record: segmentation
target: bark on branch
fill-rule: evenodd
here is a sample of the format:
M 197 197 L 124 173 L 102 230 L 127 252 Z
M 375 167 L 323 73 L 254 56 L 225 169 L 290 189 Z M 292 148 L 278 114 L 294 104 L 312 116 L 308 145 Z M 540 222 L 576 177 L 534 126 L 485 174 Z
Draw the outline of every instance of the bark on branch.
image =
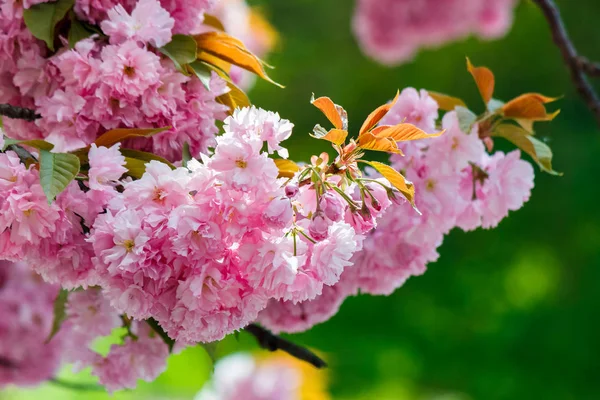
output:
M 328 365 L 314 353 L 307 349 L 282 338 L 255 324 L 249 324 L 244 330 L 253 335 L 261 347 L 267 350 L 272 351 L 281 350 L 296 358 L 307 362 L 318 368 L 322 368 Z
M 599 127 L 600 125 L 600 100 L 596 92 L 588 80 L 588 76 L 600 76 L 600 64 L 591 62 L 586 58 L 579 55 L 568 34 L 563 22 L 558 8 L 553 0 L 532 0 L 538 5 L 545 17 L 551 29 L 552 37 L 554 42 L 560 50 L 565 63 L 570 71 L 571 77 L 578 92 L 594 115 Z
M 22 119 L 30 122 L 42 117 L 38 114 L 34 110 L 26 108 L 14 106 L 7 104 L 0 104 L 0 115 L 15 119 Z

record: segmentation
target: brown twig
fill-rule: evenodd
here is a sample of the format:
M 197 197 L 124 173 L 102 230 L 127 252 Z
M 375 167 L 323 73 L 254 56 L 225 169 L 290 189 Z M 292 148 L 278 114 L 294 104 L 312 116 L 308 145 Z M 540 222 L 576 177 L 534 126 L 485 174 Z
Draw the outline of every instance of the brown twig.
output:
M 567 32 L 563 22 L 558 8 L 553 0 L 533 0 L 540 8 L 549 24 L 554 42 L 560 50 L 564 60 L 570 71 L 571 76 L 577 90 L 595 116 L 598 125 L 600 125 L 600 100 L 596 92 L 588 80 L 588 75 L 592 76 L 596 76 L 600 75 L 600 65 L 592 62 L 583 57 L 579 56 Z
M 26 108 L 14 106 L 7 104 L 0 104 L 0 115 L 15 119 L 22 119 L 28 121 L 33 121 L 36 119 L 41 118 L 41 115 L 37 114 L 34 110 Z
M 318 368 L 322 368 L 328 366 L 325 362 L 311 351 L 301 346 L 297 345 L 274 334 L 256 324 L 249 324 L 244 330 L 253 335 L 261 347 L 267 350 L 272 351 L 281 350 L 296 358 L 307 362 Z

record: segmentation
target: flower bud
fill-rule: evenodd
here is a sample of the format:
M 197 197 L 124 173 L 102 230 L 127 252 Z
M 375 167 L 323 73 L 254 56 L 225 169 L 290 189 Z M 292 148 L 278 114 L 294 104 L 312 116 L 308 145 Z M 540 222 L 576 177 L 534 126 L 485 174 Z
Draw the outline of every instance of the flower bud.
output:
M 285 188 L 285 195 L 289 198 L 294 198 L 298 193 L 299 189 L 297 185 L 295 184 L 288 184 Z
M 309 232 L 314 239 L 318 241 L 325 239 L 328 235 L 328 229 L 330 223 L 322 212 L 319 211 L 314 214 L 309 227 Z
M 331 193 L 325 193 L 321 200 L 321 206 L 325 216 L 331 220 L 336 222 L 342 219 L 342 214 L 344 209 L 344 205 L 340 199 L 335 195 Z

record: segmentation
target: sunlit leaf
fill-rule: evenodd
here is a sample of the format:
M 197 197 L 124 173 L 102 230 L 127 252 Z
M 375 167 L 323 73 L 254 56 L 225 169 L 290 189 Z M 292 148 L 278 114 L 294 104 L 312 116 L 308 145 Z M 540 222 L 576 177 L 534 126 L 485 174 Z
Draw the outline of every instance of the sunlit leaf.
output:
M 477 115 L 468 109 L 461 106 L 457 106 L 455 110 L 458 119 L 459 127 L 462 132 L 469 133 L 471 132 L 472 125 L 477 121 Z
M 496 127 L 492 134 L 496 136 L 502 137 L 508 140 L 514 144 L 520 149 L 532 157 L 543 171 L 555 175 L 563 175 L 553 170 L 552 159 L 553 155 L 551 149 L 544 143 L 528 133 L 526 130 L 516 125 L 505 123 Z
M 396 141 L 390 138 L 386 137 L 376 137 L 372 132 L 368 132 L 361 135 L 358 139 L 358 146 L 366 150 L 378 151 L 391 153 L 396 154 L 403 154 L 401 150 L 398 147 Z
M 546 104 L 557 100 L 559 98 L 551 98 L 535 93 L 528 93 L 517 97 L 503 105 L 501 109 L 503 115 L 508 118 L 521 119 L 537 121 L 546 121 L 551 120 L 558 115 L 558 111 L 554 113 L 548 114 L 545 107 Z
M 311 99 L 311 104 L 318 108 L 327 118 L 333 125 L 337 129 L 348 130 L 348 121 L 347 112 L 340 106 L 336 104 L 328 97 L 321 97 L 314 99 L 314 93 Z
M 103 146 L 108 148 L 116 143 L 121 142 L 127 139 L 134 138 L 149 137 L 164 131 L 171 129 L 171 127 L 165 127 L 161 128 L 146 128 L 142 129 L 138 128 L 121 128 L 110 130 L 106 132 L 96 139 L 95 144 L 99 147 Z
M 225 31 L 225 28 L 221 21 L 215 16 L 210 14 L 205 13 L 204 15 L 204 19 L 203 24 L 209 26 L 213 28 L 221 31 Z
M 286 159 L 275 159 L 274 161 L 279 171 L 278 177 L 293 178 L 296 172 L 300 171 L 300 167 L 294 162 L 290 160 Z
M 30 8 L 23 10 L 23 18 L 27 27 L 33 36 L 44 41 L 50 50 L 54 52 L 54 42 L 56 31 L 56 25 L 65 17 L 67 13 L 74 6 L 74 0 L 56 0 L 58 1 L 36 4 L 32 5 Z
M 232 64 L 210 54 L 203 52 L 199 52 L 197 55 L 197 60 L 204 62 L 210 66 L 215 67 L 217 72 L 220 75 L 229 79 L 229 73 L 231 69 Z
M 393 168 L 385 164 L 379 162 L 373 161 L 362 161 L 374 168 L 385 178 L 397 189 L 401 192 L 404 197 L 410 202 L 413 207 L 415 206 L 414 200 L 415 194 L 415 189 L 413 183 L 409 181 L 401 174 Z
M 50 203 L 63 191 L 79 172 L 80 166 L 80 162 L 78 157 L 72 154 L 64 153 L 52 153 L 47 150 L 40 150 L 40 173 L 40 183 L 49 203 Z
M 61 289 L 58 294 L 54 301 L 53 318 L 53 322 L 52 326 L 51 331 L 46 340 L 46 343 L 50 342 L 53 337 L 58 333 L 63 323 L 66 318 L 66 303 L 68 299 L 69 292 L 65 289 Z
M 495 83 L 495 79 L 493 73 L 488 68 L 484 67 L 474 67 L 467 57 L 467 68 L 473 77 L 475 81 L 484 102 L 487 106 L 493 95 Z
M 178 70 L 182 72 L 187 73 L 184 67 L 184 65 L 194 62 L 197 57 L 197 44 L 193 37 L 179 34 L 174 34 L 171 41 L 164 46 L 158 49 L 162 53 L 169 57 L 173 62 Z
M 371 133 L 378 138 L 389 138 L 397 142 L 404 141 L 408 141 L 432 138 L 442 135 L 445 132 L 443 131 L 437 133 L 429 134 L 414 125 L 407 123 L 403 123 L 391 126 L 389 125 L 380 126 L 372 130 Z
M 337 145 L 340 145 L 344 143 L 348 134 L 347 130 L 337 129 L 332 129 L 328 131 L 323 128 L 319 125 L 316 125 L 311 136 L 315 138 L 320 139 L 326 140 Z
M 396 103 L 400 94 L 399 90 L 393 100 L 389 103 L 380 106 L 372 112 L 370 114 L 364 122 L 359 132 L 359 136 L 368 131 L 378 124 L 381 120 L 389 111 Z
M 453 111 L 456 106 L 461 106 L 466 108 L 466 104 L 461 99 L 444 94 L 436 92 L 428 91 L 428 94 L 437 102 L 438 106 L 441 110 L 448 111 Z
M 227 105 L 230 109 L 230 114 L 237 108 L 250 107 L 251 103 L 245 92 L 232 82 L 228 80 L 227 84 L 230 89 L 230 91 L 216 98 L 216 100 L 222 104 Z
M 193 36 L 197 44 L 198 54 L 198 58 L 201 58 L 202 53 L 207 53 L 222 60 L 254 73 L 271 83 L 283 87 L 271 79 L 266 73 L 264 68 L 267 64 L 261 60 L 247 49 L 243 43 L 237 39 L 223 32 L 208 32 L 199 35 Z

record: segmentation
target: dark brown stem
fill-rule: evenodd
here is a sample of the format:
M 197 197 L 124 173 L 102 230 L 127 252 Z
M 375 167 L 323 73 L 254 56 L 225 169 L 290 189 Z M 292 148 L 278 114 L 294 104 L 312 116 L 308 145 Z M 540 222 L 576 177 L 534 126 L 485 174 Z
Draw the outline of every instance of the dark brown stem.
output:
M 533 0 L 540 8 L 549 24 L 554 42 L 558 47 L 566 64 L 570 71 L 571 77 L 578 92 L 594 115 L 599 126 L 600 124 L 600 99 L 588 79 L 588 75 L 598 75 L 600 70 L 598 64 L 592 63 L 579 55 L 567 32 L 563 22 L 558 8 L 553 0 Z
M 37 114 L 34 110 L 26 108 L 14 106 L 7 104 L 0 104 L 0 115 L 15 119 L 20 119 L 28 121 L 33 121 L 36 119 L 41 118 L 41 115 Z
M 581 56 L 579 56 L 578 62 L 580 63 L 581 67 L 585 72 L 589 76 L 596 77 L 600 77 L 600 63 L 591 61 L 585 57 Z
M 256 324 L 249 324 L 244 330 L 253 335 L 261 347 L 267 350 L 272 351 L 281 350 L 296 358 L 307 362 L 318 368 L 323 368 L 327 366 L 325 362 L 311 351 L 301 346 L 297 345 L 274 334 Z

